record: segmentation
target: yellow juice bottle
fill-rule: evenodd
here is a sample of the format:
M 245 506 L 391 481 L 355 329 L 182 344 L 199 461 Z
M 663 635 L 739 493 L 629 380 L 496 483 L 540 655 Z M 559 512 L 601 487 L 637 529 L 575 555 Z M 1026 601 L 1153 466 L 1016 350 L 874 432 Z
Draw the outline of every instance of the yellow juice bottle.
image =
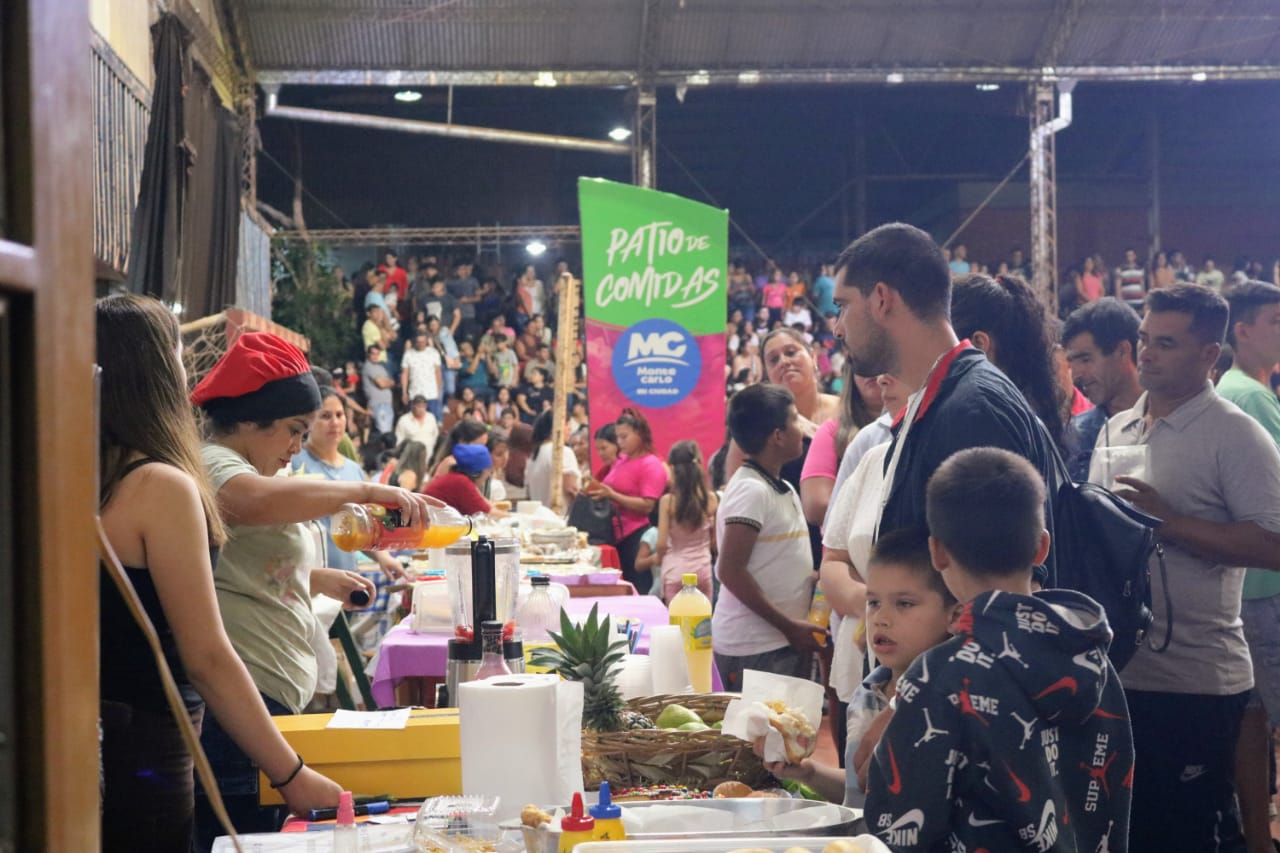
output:
M 694 573 L 683 573 L 682 578 L 683 587 L 671 601 L 668 609 L 670 624 L 678 625 L 681 629 L 692 689 L 697 693 L 711 693 L 713 657 L 711 620 L 712 616 L 712 606 L 709 600 L 697 587 L 698 576 Z

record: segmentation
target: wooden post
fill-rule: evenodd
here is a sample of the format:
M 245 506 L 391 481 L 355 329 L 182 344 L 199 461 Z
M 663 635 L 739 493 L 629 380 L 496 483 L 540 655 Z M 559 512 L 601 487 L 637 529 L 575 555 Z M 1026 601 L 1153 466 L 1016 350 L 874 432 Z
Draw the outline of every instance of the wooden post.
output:
M 559 309 L 555 352 L 556 364 L 552 410 L 550 499 L 552 510 L 558 514 L 565 513 L 563 485 L 563 457 L 561 448 L 565 445 L 568 396 L 573 390 L 575 374 L 573 363 L 574 349 L 579 337 L 577 323 L 581 289 L 581 282 L 567 272 L 561 275 L 557 283 L 559 290 Z

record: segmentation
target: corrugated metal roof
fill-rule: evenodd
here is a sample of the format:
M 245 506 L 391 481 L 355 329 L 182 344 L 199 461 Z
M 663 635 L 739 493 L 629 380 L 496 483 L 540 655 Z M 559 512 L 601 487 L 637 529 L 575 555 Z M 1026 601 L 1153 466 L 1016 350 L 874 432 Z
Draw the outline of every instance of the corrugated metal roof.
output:
M 1069 29 L 1056 67 L 1111 68 L 1173 66 L 1219 67 L 1280 66 L 1280 4 L 1272 0 L 432 0 L 228 0 L 240 4 L 253 65 L 262 72 L 349 71 L 457 72 L 600 71 L 635 73 L 641 68 L 642 25 L 647 4 L 654 27 L 658 78 L 704 69 L 712 72 L 867 69 L 1036 69 L 1056 35 L 1052 21 L 1064 21 Z

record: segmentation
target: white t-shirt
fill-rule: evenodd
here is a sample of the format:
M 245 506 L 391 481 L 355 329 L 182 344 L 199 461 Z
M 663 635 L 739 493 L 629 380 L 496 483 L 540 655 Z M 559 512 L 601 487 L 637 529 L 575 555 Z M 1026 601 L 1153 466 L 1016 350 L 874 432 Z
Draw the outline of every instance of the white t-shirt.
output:
M 890 445 L 886 441 L 867 451 L 831 501 L 823 538 L 824 547 L 848 551 L 851 562 L 863 576 L 872 549 L 882 487 L 884 462 Z M 840 700 L 847 702 L 862 680 L 863 654 L 854 641 L 854 632 L 863 619 L 851 617 L 840 619 L 833 612 L 833 658 L 830 674 L 830 683 Z
M 551 486 L 552 468 L 551 441 L 543 443 L 527 463 L 525 474 L 525 482 L 528 498 L 542 502 L 544 506 L 551 507 L 552 490 Z M 577 480 L 580 476 L 576 458 L 572 449 L 566 445 L 561 447 L 563 473 L 568 474 Z M 562 512 L 568 512 L 568 501 L 562 501 Z
M 402 359 L 402 370 L 408 370 L 408 385 L 407 392 L 410 398 L 420 395 L 429 400 L 438 400 L 441 396 L 441 390 L 437 380 L 437 371 L 442 365 L 440 354 L 434 347 L 429 346 L 423 350 L 410 349 Z
M 801 503 L 794 489 L 784 481 L 772 482 L 750 465 L 744 465 L 737 470 L 725 489 L 716 517 L 716 535 L 721 556 L 726 523 L 748 524 L 759 532 L 745 569 L 755 580 L 764 596 L 781 612 L 794 619 L 803 619 L 808 613 L 813 585 L 812 554 Z M 735 597 L 729 589 L 722 585 L 712 621 L 713 649 L 720 654 L 735 656 L 754 655 L 789 646 L 785 636 Z M 715 570 L 720 577 L 719 561 Z
M 424 417 L 420 423 L 411 410 L 403 414 L 396 423 L 394 432 L 398 445 L 410 439 L 423 443 L 426 447 L 429 455 L 434 449 L 438 435 L 438 424 L 434 415 L 429 411 L 425 412 Z

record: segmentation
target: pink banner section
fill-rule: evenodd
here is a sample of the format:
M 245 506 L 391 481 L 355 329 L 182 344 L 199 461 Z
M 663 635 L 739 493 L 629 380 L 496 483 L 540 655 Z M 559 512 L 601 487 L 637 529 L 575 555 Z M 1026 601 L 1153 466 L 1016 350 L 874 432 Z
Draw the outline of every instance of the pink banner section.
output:
M 593 433 L 605 424 L 614 421 L 624 407 L 633 406 L 647 418 L 652 428 L 656 453 L 665 461 L 670 447 L 679 440 L 692 439 L 699 443 L 705 463 L 723 445 L 725 434 L 725 339 L 723 333 L 695 336 L 701 358 L 701 371 L 695 387 L 686 397 L 671 405 L 658 408 L 646 406 L 628 397 L 619 386 L 614 375 L 614 350 L 626 329 L 589 319 L 586 323 L 586 337 L 591 429 Z M 594 455 L 594 440 L 592 470 L 599 468 L 600 460 Z

